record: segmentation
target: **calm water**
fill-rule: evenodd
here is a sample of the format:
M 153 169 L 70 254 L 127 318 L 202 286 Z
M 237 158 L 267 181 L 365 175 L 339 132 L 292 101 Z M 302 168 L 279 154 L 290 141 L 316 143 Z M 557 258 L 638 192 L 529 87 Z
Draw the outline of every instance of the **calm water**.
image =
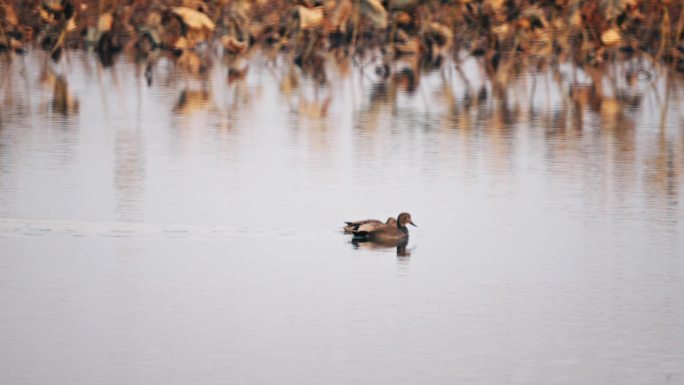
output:
M 375 72 L 373 63 L 327 64 L 325 84 L 289 65 L 284 57 L 253 54 L 245 80 L 227 81 L 227 67 L 217 58 L 205 81 L 188 77 L 163 57 L 154 65 L 148 87 L 144 66 L 122 56 L 111 68 L 103 68 L 93 55 L 71 52 L 57 65 L 38 53 L 0 60 L 0 384 L 684 384 L 684 170 L 684 79 L 637 63 L 623 63 L 604 75 L 589 74 L 568 66 L 490 80 L 474 59 L 418 76 L 403 75 L 399 63 L 387 81 Z M 341 230 L 343 220 L 394 216 L 408 210 L 419 227 L 412 230 L 406 256 L 391 248 L 355 247 Z

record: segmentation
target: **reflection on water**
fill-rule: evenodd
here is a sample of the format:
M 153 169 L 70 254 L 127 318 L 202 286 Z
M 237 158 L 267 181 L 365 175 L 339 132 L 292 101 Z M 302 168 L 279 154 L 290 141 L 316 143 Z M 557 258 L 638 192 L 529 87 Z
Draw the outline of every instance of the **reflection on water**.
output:
M 190 90 L 184 89 L 181 93 L 177 103 L 174 108 L 174 112 L 181 114 L 192 114 L 193 112 L 200 111 L 210 108 L 211 104 L 211 101 L 209 92 L 205 90 Z
M 124 53 L 105 68 L 95 55 L 68 51 L 56 64 L 40 53 L 0 58 L 0 358 L 9 370 L 0 372 L 0 383 L 166 383 L 210 382 L 236 384 L 277 383 L 549 383 L 681 383 L 684 379 L 684 273 L 681 257 L 684 253 L 682 77 L 637 56 L 600 69 L 524 59 L 500 63 L 496 69 L 480 58 L 446 60 L 439 69 L 424 71 L 414 57 L 388 63 L 369 55 L 347 60 L 333 53 L 296 64 L 277 52 L 251 52 L 240 59 L 202 60 L 204 53 L 176 61 L 154 53 L 142 62 Z M 376 217 L 406 209 L 421 220 L 407 244 L 351 244 L 341 230 L 344 219 Z
M 69 94 L 67 83 L 63 76 L 57 76 L 52 79 L 52 83 L 54 83 L 54 90 L 51 104 L 53 111 L 65 115 L 78 113 L 79 102 Z
M 408 239 L 393 241 L 387 241 L 381 242 L 375 241 L 371 241 L 353 238 L 351 242 L 355 248 L 360 248 L 368 250 L 380 250 L 395 249 L 397 257 L 410 257 L 411 253 L 411 249 L 407 249 L 408 243 Z

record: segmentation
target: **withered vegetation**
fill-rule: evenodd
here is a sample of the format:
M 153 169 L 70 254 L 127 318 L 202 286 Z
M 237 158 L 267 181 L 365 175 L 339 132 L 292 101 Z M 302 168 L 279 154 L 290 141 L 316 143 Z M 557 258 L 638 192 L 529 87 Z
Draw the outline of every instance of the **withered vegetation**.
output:
M 549 62 L 570 62 L 578 66 L 599 68 L 620 55 L 642 55 L 684 73 L 684 2 L 673 0 L 426 0 L 273 0 L 0 0 L 0 52 L 22 53 L 37 46 L 49 52 L 54 60 L 58 60 L 65 49 L 91 49 L 98 53 L 104 65 L 110 65 L 117 53 L 124 50 L 133 52 L 142 59 L 161 54 L 174 58 L 180 67 L 195 75 L 203 74 L 210 63 L 210 53 L 219 52 L 234 58 L 245 55 L 256 46 L 287 52 L 295 64 L 314 74 L 323 64 L 323 54 L 332 52 L 335 58 L 353 58 L 365 55 L 379 56 L 385 65 L 396 58 L 410 56 L 423 68 L 439 68 L 444 61 L 465 53 L 482 58 L 488 72 L 496 72 L 503 63 L 525 58 L 530 63 L 543 65 Z

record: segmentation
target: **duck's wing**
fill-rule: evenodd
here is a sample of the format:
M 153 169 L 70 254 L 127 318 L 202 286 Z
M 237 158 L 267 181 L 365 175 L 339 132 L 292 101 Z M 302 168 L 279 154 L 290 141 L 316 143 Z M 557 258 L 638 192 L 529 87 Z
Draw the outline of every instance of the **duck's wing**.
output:
M 368 222 L 361 225 L 354 231 L 355 234 L 358 233 L 368 234 L 377 232 L 381 232 L 385 230 L 389 225 L 378 221 L 376 222 Z
M 376 219 L 367 219 L 365 220 L 356 221 L 350 222 L 345 222 L 346 226 L 344 228 L 345 233 L 353 233 L 354 231 L 358 231 L 361 226 L 372 224 L 382 224 L 382 222 Z
M 384 223 L 378 220 L 367 220 L 360 224 L 350 231 L 356 235 L 354 236 L 361 236 L 365 237 L 372 233 L 380 233 L 387 230 L 391 230 L 391 228 L 396 227 L 396 221 L 392 216 Z

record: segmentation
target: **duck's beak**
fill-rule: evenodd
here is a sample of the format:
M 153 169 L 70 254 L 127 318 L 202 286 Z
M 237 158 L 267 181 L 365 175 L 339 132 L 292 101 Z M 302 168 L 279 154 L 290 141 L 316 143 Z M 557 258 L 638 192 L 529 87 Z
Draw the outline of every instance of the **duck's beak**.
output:
M 417 227 L 417 225 L 411 221 L 409 222 L 412 226 Z

